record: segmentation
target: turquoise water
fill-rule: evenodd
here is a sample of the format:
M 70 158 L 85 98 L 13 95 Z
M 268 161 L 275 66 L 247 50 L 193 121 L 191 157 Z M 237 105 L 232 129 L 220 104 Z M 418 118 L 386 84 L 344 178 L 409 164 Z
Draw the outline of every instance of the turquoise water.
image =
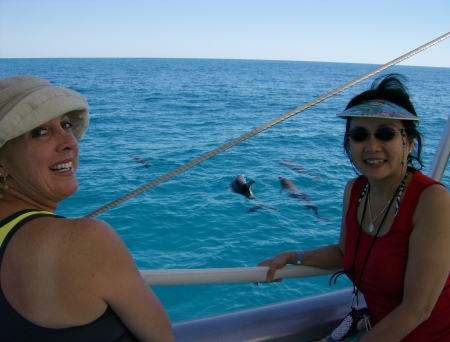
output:
M 61 204 L 58 213 L 70 217 L 83 216 L 229 141 L 374 69 L 375 65 L 303 62 L 166 59 L 1 59 L 0 64 L 0 77 L 18 74 L 32 74 L 49 79 L 52 83 L 75 89 L 85 95 L 91 106 L 91 124 L 85 139 L 80 142 L 79 192 Z M 351 97 L 368 87 L 372 79 L 345 91 L 141 194 L 100 215 L 116 229 L 128 246 L 140 269 L 163 269 L 255 266 L 258 262 L 281 251 L 297 248 L 307 249 L 336 242 L 340 223 L 342 191 L 346 182 L 355 174 L 344 154 L 341 143 L 345 122 L 335 117 Z M 174 322 L 305 296 L 349 286 L 350 282 L 341 277 L 336 285 L 330 289 L 327 276 L 311 279 L 287 279 L 277 284 L 238 284 L 153 287 Z M 450 69 L 402 66 L 395 66 L 388 71 L 406 74 L 413 101 L 422 120 L 420 129 L 424 136 L 423 157 L 427 171 L 450 111 Z M 280 211 L 264 210 L 247 213 L 254 202 L 226 188 L 238 172 L 255 181 L 254 194 L 263 203 L 277 207 Z M 320 220 L 301 203 L 280 192 L 279 175 L 291 179 L 318 207 Z M 300 174 L 280 164 L 283 157 L 305 167 L 308 173 Z M 446 170 L 443 183 L 450 186 L 450 171 Z M 135 156 L 146 160 L 145 164 L 135 161 Z

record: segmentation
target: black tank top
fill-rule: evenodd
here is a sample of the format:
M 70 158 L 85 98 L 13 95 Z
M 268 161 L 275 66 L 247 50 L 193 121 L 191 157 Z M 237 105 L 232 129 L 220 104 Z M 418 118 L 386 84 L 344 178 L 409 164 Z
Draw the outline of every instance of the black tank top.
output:
M 0 284 L 0 340 L 8 341 L 59 342 L 61 341 L 68 342 L 90 341 L 95 342 L 110 342 L 114 341 L 121 342 L 137 341 L 128 330 L 114 311 L 109 306 L 102 316 L 89 324 L 60 329 L 45 328 L 37 325 L 27 320 L 14 310 L 5 297 Z M 50 216 L 63 218 L 52 213 L 33 210 L 22 210 L 0 221 L 0 266 L 7 245 L 14 233 L 27 222 L 38 217 Z

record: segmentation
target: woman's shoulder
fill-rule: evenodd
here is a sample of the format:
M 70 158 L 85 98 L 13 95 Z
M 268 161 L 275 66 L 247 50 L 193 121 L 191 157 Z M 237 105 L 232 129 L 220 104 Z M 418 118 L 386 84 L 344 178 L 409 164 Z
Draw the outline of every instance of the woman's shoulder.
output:
M 419 171 L 414 171 L 414 175 L 412 185 L 412 190 L 411 195 L 417 198 L 418 202 L 418 206 L 421 207 L 430 205 L 434 206 L 437 202 L 446 202 L 450 200 L 450 194 L 448 190 L 445 185 L 425 175 Z
M 115 230 L 106 222 L 100 219 L 83 217 L 81 218 L 67 218 L 65 217 L 61 218 L 55 217 L 54 224 L 59 226 L 64 229 L 68 233 L 74 233 L 78 235 L 87 234 L 92 238 L 95 238 L 96 236 L 103 237 L 111 235 L 116 235 Z
M 346 189 L 351 189 L 355 183 L 360 177 L 356 177 L 351 179 L 346 183 Z
M 49 243 L 43 243 L 53 251 L 49 256 L 53 263 L 53 268 L 67 270 L 59 276 L 69 278 L 77 277 L 79 283 L 90 288 L 92 293 L 102 294 L 105 289 L 105 284 L 109 284 L 116 281 L 125 271 L 133 274 L 137 273 L 134 261 L 128 249 L 116 231 L 107 222 L 93 218 L 68 218 L 70 219 L 44 218 L 47 220 L 53 220 L 52 224 L 57 225 L 48 236 L 53 241 Z
M 93 218 L 66 218 L 56 219 L 56 218 L 52 220 L 60 232 L 59 237 L 65 243 L 71 245 L 75 248 L 79 248 L 85 251 L 89 249 L 89 254 L 93 255 L 106 252 L 123 245 L 123 242 L 115 230 L 105 221 Z
M 345 192 L 346 194 L 350 194 L 351 191 L 355 185 L 358 186 L 363 186 L 366 184 L 367 180 L 365 177 L 366 176 L 359 176 L 349 180 L 346 184 L 345 188 Z
M 427 187 L 433 185 L 438 185 L 445 188 L 445 185 L 434 179 L 424 174 L 420 171 L 418 170 L 414 170 L 413 175 L 413 179 L 416 184 L 420 184 L 421 186 L 426 188 Z
M 75 243 L 81 240 L 101 238 L 106 238 L 109 236 L 114 236 L 115 232 L 109 224 L 101 220 L 90 218 L 68 218 L 55 215 L 53 216 L 48 215 L 44 216 L 39 216 L 31 220 L 27 223 L 28 229 L 20 229 L 40 240 L 67 240 L 67 242 Z
M 123 242 L 115 230 L 107 222 L 93 218 L 66 218 L 47 216 L 28 222 L 29 228 L 23 231 L 23 237 L 28 241 L 33 241 L 34 247 L 30 247 L 35 251 L 44 253 L 58 264 L 67 265 L 72 264 L 79 268 L 83 266 L 88 268 L 92 266 L 97 262 L 108 263 L 108 261 L 113 259 L 128 252 Z
M 414 215 L 414 222 L 424 222 L 426 226 L 430 229 L 430 222 L 434 222 L 437 220 L 447 226 L 450 219 L 450 211 L 447 209 L 450 208 L 450 193 L 447 188 L 440 183 L 434 181 L 427 184 L 427 186 L 423 188 L 418 199 L 417 206 Z
M 344 212 L 346 212 L 348 208 L 350 200 L 352 196 L 353 191 L 355 184 L 359 183 L 361 178 L 362 177 L 357 177 L 348 181 L 346 185 L 344 190 L 343 201 L 343 208 Z
M 450 193 L 447 188 L 440 183 L 432 183 L 427 186 L 422 192 L 420 196 L 418 205 L 421 206 L 442 206 L 447 209 L 450 205 Z
M 46 216 L 41 218 L 41 220 L 33 222 L 36 225 L 47 229 L 57 236 L 71 235 L 72 234 L 81 238 L 85 238 L 106 237 L 110 235 L 114 236 L 116 233 L 114 229 L 105 221 L 93 218 L 81 217 L 83 218 L 69 218 L 56 215 L 52 216 Z

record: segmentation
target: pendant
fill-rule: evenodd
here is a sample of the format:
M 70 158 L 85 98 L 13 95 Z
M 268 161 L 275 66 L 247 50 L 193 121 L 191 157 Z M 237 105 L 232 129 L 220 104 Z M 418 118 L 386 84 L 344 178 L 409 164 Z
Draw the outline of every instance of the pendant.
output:
M 369 232 L 373 233 L 372 232 L 374 231 L 374 227 L 373 223 L 370 223 L 369 226 Z

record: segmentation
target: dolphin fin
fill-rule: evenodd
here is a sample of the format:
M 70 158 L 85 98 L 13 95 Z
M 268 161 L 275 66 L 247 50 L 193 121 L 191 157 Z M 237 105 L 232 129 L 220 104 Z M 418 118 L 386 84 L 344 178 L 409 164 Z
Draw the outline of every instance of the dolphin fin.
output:
M 249 190 L 250 188 L 250 187 L 256 182 L 252 180 L 250 182 L 249 180 L 246 184 L 246 186 Z

